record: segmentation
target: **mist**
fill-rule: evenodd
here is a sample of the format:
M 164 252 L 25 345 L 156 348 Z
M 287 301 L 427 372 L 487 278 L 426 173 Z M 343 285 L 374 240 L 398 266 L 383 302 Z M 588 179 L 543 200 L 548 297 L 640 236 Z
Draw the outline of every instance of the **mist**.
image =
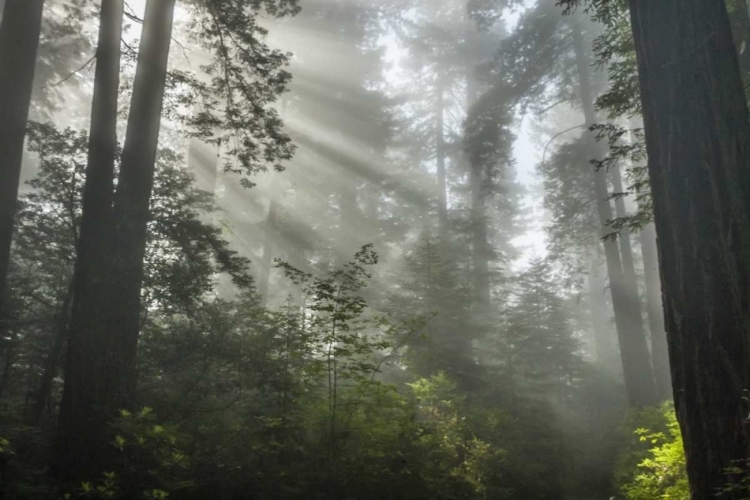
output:
M 700 499 L 708 490 L 738 500 L 746 489 L 747 451 L 737 437 L 746 413 L 747 285 L 746 163 L 749 13 L 744 1 L 698 1 L 683 11 L 671 0 L 656 8 L 640 1 L 470 0 L 0 0 L 0 410 L 0 499 L 425 499 L 589 500 Z

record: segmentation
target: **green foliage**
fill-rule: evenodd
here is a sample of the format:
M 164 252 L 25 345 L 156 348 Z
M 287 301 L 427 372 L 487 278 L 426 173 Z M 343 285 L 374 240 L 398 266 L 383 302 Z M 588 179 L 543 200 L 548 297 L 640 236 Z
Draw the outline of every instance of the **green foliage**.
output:
M 192 481 L 187 479 L 189 463 L 187 457 L 180 447 L 181 437 L 174 426 L 159 425 L 152 409 L 144 406 L 140 411 L 133 413 L 123 410 L 112 425 L 115 436 L 111 444 L 114 457 L 113 470 L 106 472 L 96 481 L 84 481 L 71 493 L 64 494 L 65 499 L 96 500 L 100 499 L 125 500 L 135 499 L 148 500 L 163 500 L 170 497 L 171 493 L 179 495 L 192 486 Z
M 682 437 L 673 406 L 668 403 L 657 409 L 647 409 L 633 416 L 628 424 L 637 439 L 637 443 L 631 443 L 629 450 L 623 455 L 619 471 L 619 481 L 623 495 L 629 500 L 651 500 L 655 499 L 678 500 L 686 500 L 690 498 Z M 633 431 L 631 426 L 637 426 Z

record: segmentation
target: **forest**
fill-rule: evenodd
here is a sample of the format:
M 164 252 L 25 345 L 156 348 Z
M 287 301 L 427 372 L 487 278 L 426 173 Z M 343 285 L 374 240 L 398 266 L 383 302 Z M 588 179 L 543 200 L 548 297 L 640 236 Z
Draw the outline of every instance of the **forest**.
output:
M 748 500 L 750 490 L 750 0 L 0 0 L 0 500 Z

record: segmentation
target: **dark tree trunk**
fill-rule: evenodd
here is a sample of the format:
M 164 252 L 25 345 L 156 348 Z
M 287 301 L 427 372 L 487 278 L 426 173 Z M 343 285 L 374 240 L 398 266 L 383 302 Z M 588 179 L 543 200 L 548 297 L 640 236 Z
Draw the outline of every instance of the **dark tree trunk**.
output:
M 698 500 L 711 498 L 736 499 L 747 498 L 746 490 L 717 493 L 729 483 L 737 485 L 741 475 L 746 477 L 750 443 L 747 422 L 748 409 L 743 400 L 750 385 L 750 191 L 750 120 L 725 3 L 713 0 L 629 0 L 629 5 L 637 55 L 662 284 L 666 325 L 676 410 L 683 433 L 692 498 Z M 746 474 L 726 474 L 727 467 L 739 466 Z
M 3 10 L 3 22 L 0 26 L 0 286 L 0 315 L 4 310 L 4 300 L 17 201 L 27 122 L 32 91 L 36 58 L 40 35 L 44 0 L 7 0 Z
M 745 0 L 732 0 L 733 11 L 730 19 L 731 21 L 733 35 L 740 65 L 740 69 L 743 79 L 747 83 L 750 78 L 750 15 L 747 4 Z
M 108 289 L 111 251 L 111 216 L 117 144 L 118 95 L 120 68 L 120 44 L 124 0 L 104 0 L 101 7 L 97 52 L 97 62 L 94 84 L 86 175 L 82 203 L 83 207 L 73 284 L 73 296 L 65 371 L 65 380 L 58 424 L 58 448 L 54 463 L 55 472 L 63 476 L 84 478 L 94 466 L 98 450 L 101 446 L 107 416 L 101 412 L 106 405 L 105 373 L 107 352 L 111 349 L 106 323 L 106 293 Z
M 113 337 L 112 355 L 108 362 L 109 373 L 107 383 L 113 407 L 126 408 L 133 406 L 136 383 L 136 362 L 141 313 L 141 297 L 150 203 L 155 172 L 155 167 L 173 21 L 175 0 L 148 0 L 145 14 L 124 148 L 113 210 L 113 224 L 115 228 L 115 262 L 113 267 L 111 301 L 108 328 Z
M 607 236 L 603 242 L 621 358 L 628 401 L 631 406 L 640 407 L 658 402 L 650 360 L 650 356 L 641 317 L 636 318 L 633 312 L 637 308 L 632 299 L 637 296 L 637 290 L 633 290 L 625 278 L 616 239 Z M 590 80 L 589 63 L 582 34 L 578 26 L 573 26 L 574 42 L 585 118 L 587 125 L 592 126 L 596 121 L 593 93 Z M 605 170 L 600 168 L 595 174 L 594 192 L 597 200 L 599 218 L 603 237 L 612 232 L 608 224 L 613 218 L 613 211 L 610 203 Z M 598 156 L 599 152 L 593 134 L 589 134 L 592 152 Z
M 658 395 L 661 400 L 672 400 L 672 384 L 669 363 L 669 359 L 661 293 L 661 285 L 657 252 L 656 233 L 653 223 L 649 223 L 640 230 L 640 237 L 645 279 L 646 298 L 649 328 L 651 335 L 651 346 L 652 362 Z
M 12 375 L 14 361 L 18 342 L 18 338 L 9 338 L 4 350 L 3 363 L 3 370 L 0 376 L 0 398 L 4 395 L 10 384 L 10 380 Z

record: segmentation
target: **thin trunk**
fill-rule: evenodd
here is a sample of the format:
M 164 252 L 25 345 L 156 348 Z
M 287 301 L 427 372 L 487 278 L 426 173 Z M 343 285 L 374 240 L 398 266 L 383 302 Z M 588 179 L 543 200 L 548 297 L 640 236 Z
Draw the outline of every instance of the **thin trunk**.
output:
M 448 223 L 447 208 L 447 188 L 445 159 L 444 114 L 444 86 L 441 75 L 438 75 L 437 87 L 436 112 L 436 157 L 438 184 L 438 216 L 440 235 L 444 241 L 447 237 L 447 227 Z
M 746 487 L 739 482 L 747 477 L 750 452 L 746 399 L 750 381 L 750 261 L 750 118 L 725 3 L 713 0 L 629 0 L 638 65 L 661 276 L 668 343 L 676 410 L 683 434 L 692 499 L 701 500 L 711 498 L 738 499 L 747 497 Z M 729 467 L 737 467 L 745 473 L 728 474 Z M 737 488 L 729 491 L 724 488 L 730 483 Z
M 97 63 L 94 84 L 86 175 L 82 203 L 82 215 L 74 274 L 68 345 L 65 367 L 65 381 L 59 416 L 57 452 L 53 466 L 55 472 L 67 477 L 84 477 L 95 465 L 97 451 L 101 446 L 106 418 L 101 412 L 106 397 L 105 378 L 107 352 L 111 349 L 106 323 L 106 304 L 104 300 L 109 284 L 111 245 L 111 217 L 117 144 L 118 97 L 120 68 L 120 44 L 124 0 L 104 0 L 101 7 L 97 52 Z
M 0 190 L 0 316 L 5 309 L 4 301 L 13 232 L 27 123 L 32 91 L 36 58 L 41 29 L 44 0 L 7 0 L 4 6 L 3 15 L 4 22 L 0 25 L 0 118 Z
M 44 368 L 40 384 L 33 398 L 33 403 L 26 417 L 28 426 L 39 426 L 41 418 L 50 396 L 54 380 L 57 375 L 62 351 L 68 336 L 70 316 L 74 290 L 74 282 L 71 282 L 65 294 L 57 320 L 55 336 L 54 340 L 46 359 L 44 363 Z
M 264 245 L 261 263 L 262 275 L 258 290 L 261 297 L 262 305 L 266 304 L 269 292 L 270 278 L 272 270 L 273 255 L 275 250 L 275 240 L 277 237 L 277 228 L 278 204 L 276 190 L 277 192 L 278 176 L 275 175 L 271 183 L 269 207 L 264 229 L 265 237 Z
M 651 347 L 652 361 L 658 396 L 663 400 L 672 400 L 672 384 L 669 363 L 669 359 L 664 319 L 657 249 L 656 232 L 653 223 L 649 223 L 639 232 L 641 245 L 645 279 L 647 311 L 651 338 Z
M 608 237 L 603 242 L 621 357 L 627 396 L 631 406 L 640 407 L 658 402 L 650 361 L 648 347 L 641 320 L 636 321 L 632 313 L 635 308 L 632 303 L 632 297 L 638 293 L 628 289 L 616 240 Z M 574 43 L 581 90 L 581 94 L 586 122 L 589 126 L 596 123 L 593 93 L 590 80 L 589 63 L 582 34 L 578 26 L 574 26 Z M 597 206 L 603 237 L 611 232 L 608 224 L 613 218 L 613 211 L 610 203 L 605 170 L 600 168 L 595 174 L 594 191 L 597 201 Z M 593 134 L 589 134 L 592 153 L 598 150 Z
M 620 245 L 620 250 L 622 258 L 623 274 L 623 278 L 625 289 L 628 294 L 628 304 L 631 308 L 629 314 L 632 321 L 640 324 L 640 330 L 645 331 L 643 323 L 642 306 L 638 291 L 638 281 L 635 266 L 630 233 L 627 229 L 619 232 L 617 237 Z M 620 168 L 616 163 L 611 169 L 613 184 L 613 189 L 615 193 L 625 193 Z M 626 209 L 624 198 L 619 196 L 615 201 L 615 214 L 617 218 L 623 218 L 628 216 Z
M 358 233 L 363 216 L 359 208 L 357 188 L 354 179 L 347 176 L 342 178 L 337 194 L 339 209 L 339 224 L 336 245 L 334 252 L 334 267 L 338 266 L 350 261 L 353 256 L 365 242 L 361 240 L 361 235 Z
M 473 277 L 473 289 L 474 293 L 473 302 L 474 307 L 481 317 L 485 317 L 489 312 L 491 300 L 489 269 L 490 249 L 488 238 L 488 231 L 484 190 L 483 165 L 474 165 L 469 161 L 468 165 L 471 194 L 471 212 Z M 476 101 L 478 92 L 476 80 L 470 72 L 467 78 L 467 112 Z
M 169 52 L 173 22 L 175 0 L 149 0 L 146 5 L 143 27 L 125 142 L 113 210 L 113 220 L 115 229 L 115 257 L 108 328 L 113 336 L 112 356 L 109 361 L 108 389 L 114 405 L 121 408 L 133 405 L 136 385 L 136 359 L 141 316 L 141 295 L 150 201 L 152 192 Z

